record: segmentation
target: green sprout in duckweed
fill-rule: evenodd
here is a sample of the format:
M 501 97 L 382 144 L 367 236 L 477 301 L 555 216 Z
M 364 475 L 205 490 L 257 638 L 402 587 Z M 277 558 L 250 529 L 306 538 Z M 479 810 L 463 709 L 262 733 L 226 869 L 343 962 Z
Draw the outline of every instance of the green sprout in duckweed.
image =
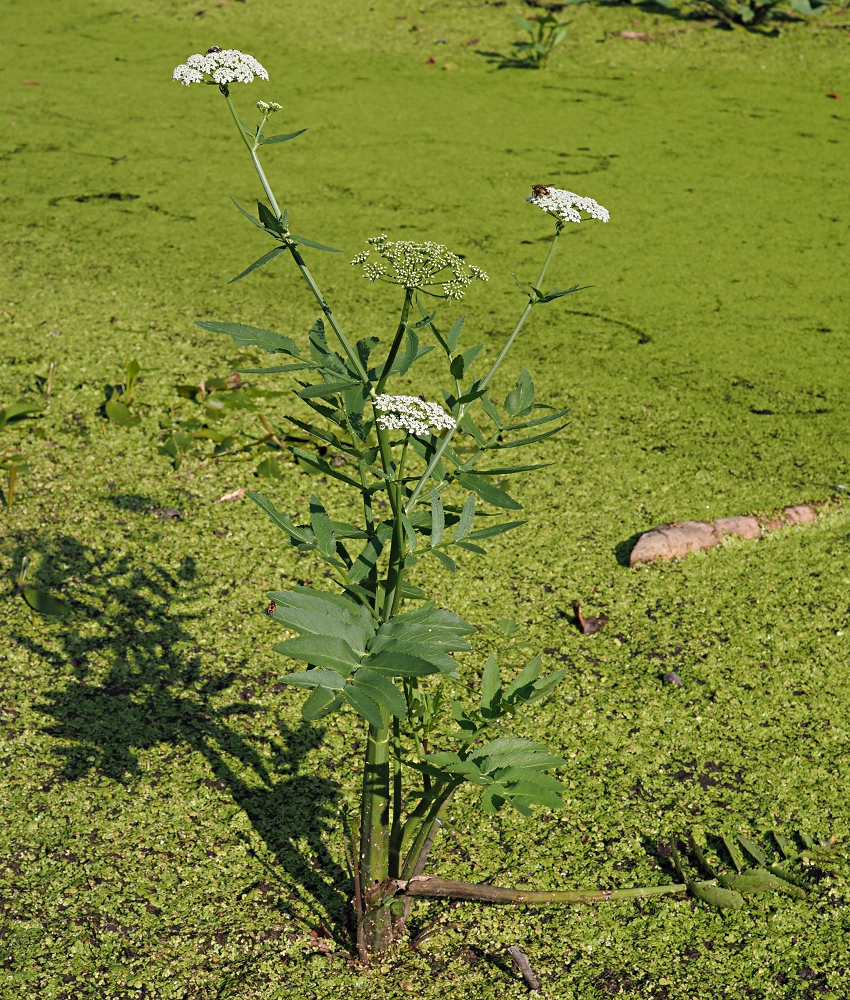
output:
M 530 19 L 515 14 L 513 18 L 518 27 L 529 35 L 527 40 L 512 43 L 519 64 L 540 70 L 544 67 L 555 48 L 566 39 L 568 22 L 559 20 L 551 10 Z M 584 0 L 567 0 L 573 4 L 584 2 Z
M 177 82 L 217 85 L 252 160 L 266 199 L 257 202 L 257 215 L 236 206 L 275 245 L 232 280 L 239 280 L 283 254 L 292 259 L 321 311 L 303 347 L 287 336 L 236 322 L 202 321 L 202 329 L 231 336 L 238 346 L 263 348 L 279 363 L 250 372 L 292 377 L 296 406 L 290 417 L 313 447 L 287 446 L 302 470 L 318 473 L 349 491 L 360 521 L 352 524 L 314 493 L 301 517 L 292 518 L 259 492 L 247 493 L 298 550 L 324 561 L 333 590 L 302 587 L 269 594 L 268 616 L 291 633 L 273 649 L 304 666 L 283 680 L 308 692 L 301 714 L 312 721 L 341 710 L 353 710 L 352 723 L 366 728 L 358 852 L 353 871 L 358 950 L 363 962 L 386 951 L 402 930 L 414 897 L 445 897 L 500 903 L 577 903 L 687 892 L 719 905 L 737 905 L 738 892 L 709 893 L 717 879 L 617 889 L 530 890 L 446 880 L 423 873 L 448 802 L 460 786 L 475 786 L 486 814 L 510 805 L 526 816 L 536 806 L 563 808 L 563 785 L 550 773 L 567 763 L 540 744 L 512 734 L 512 723 L 551 694 L 566 670 L 545 674 L 540 654 L 527 659 L 514 622 L 504 619 L 489 631 L 498 638 L 481 669 L 480 691 L 474 706 L 453 697 L 462 689 L 457 654 L 472 652 L 468 639 L 478 629 L 427 597 L 412 579 L 419 561 L 433 559 L 453 573 L 456 551 L 485 555 L 485 542 L 526 523 L 513 518 L 522 505 L 494 481 L 546 467 L 492 460 L 522 446 L 544 442 L 565 427 L 567 410 L 536 402 L 532 376 L 524 368 L 501 403 L 491 395 L 494 379 L 533 310 L 578 290 L 580 285 L 545 290 L 546 275 L 564 228 L 588 218 L 608 222 L 609 212 L 594 200 L 546 185 L 535 185 L 526 200 L 552 217 L 555 229 L 537 279 L 528 283 L 515 276 L 525 301 L 518 319 L 492 363 L 481 364 L 482 344 L 462 345 L 465 317 L 446 327 L 436 318 L 440 301 L 460 301 L 473 283 L 486 281 L 486 274 L 436 242 L 395 242 L 379 235 L 352 261 L 369 279 L 397 285 L 401 300 L 398 321 L 384 342 L 370 332 L 349 337 L 301 254 L 310 250 L 339 251 L 291 232 L 289 210 L 280 207 L 258 156 L 265 147 L 289 141 L 306 130 L 266 137 L 266 125 L 278 106 L 259 101 L 260 122 L 253 128 L 237 116 L 229 85 L 269 76 L 256 59 L 241 52 L 214 48 L 190 58 L 173 72 Z M 438 400 L 410 394 L 396 384 L 434 349 L 444 361 L 447 382 Z
M 6 507 L 10 509 L 13 504 L 18 479 L 28 468 L 24 454 L 18 448 L 14 447 L 0 452 L 0 469 L 5 475 L 5 489 L 3 493 L 3 500 Z M 13 426 L 23 419 L 41 412 L 44 408 L 39 404 L 29 402 L 25 400 L 19 400 L 0 410 L 0 431 Z
M 104 393 L 105 398 L 99 409 L 99 413 L 114 425 L 122 427 L 130 427 L 138 425 L 141 421 L 141 416 L 134 411 L 135 391 L 141 370 L 139 363 L 135 359 L 127 363 L 124 382 L 120 384 L 109 384 L 105 386 Z

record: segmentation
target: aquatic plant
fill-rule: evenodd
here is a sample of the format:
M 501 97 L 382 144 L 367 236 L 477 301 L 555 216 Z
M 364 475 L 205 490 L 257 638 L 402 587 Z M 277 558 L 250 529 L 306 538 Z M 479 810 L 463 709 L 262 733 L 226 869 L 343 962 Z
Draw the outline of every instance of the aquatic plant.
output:
M 373 238 L 351 262 L 370 281 L 396 285 L 401 299 L 398 321 L 384 345 L 370 333 L 353 340 L 326 299 L 302 254 L 340 251 L 291 231 L 289 209 L 281 207 L 258 157 L 265 147 L 293 140 L 306 130 L 266 136 L 268 122 L 281 106 L 258 101 L 259 122 L 252 128 L 238 116 L 229 90 L 240 66 L 265 79 L 265 70 L 254 59 L 231 54 L 226 64 L 216 48 L 176 69 L 175 80 L 216 86 L 225 100 L 265 193 L 255 215 L 237 204 L 241 213 L 275 245 L 232 279 L 237 281 L 286 254 L 300 273 L 321 311 L 302 347 L 291 337 L 240 323 L 200 320 L 202 329 L 231 336 L 237 345 L 264 349 L 280 363 L 242 373 L 290 376 L 299 402 L 289 419 L 308 436 L 313 448 L 288 446 L 298 464 L 346 487 L 361 517 L 353 524 L 313 493 L 301 517 L 292 518 L 259 492 L 247 492 L 299 552 L 324 561 L 334 591 L 305 586 L 268 595 L 267 615 L 291 634 L 273 649 L 305 666 L 282 680 L 308 692 L 301 713 L 309 721 L 349 708 L 365 732 L 358 854 L 353 865 L 358 950 L 364 962 L 386 950 L 401 931 L 415 897 L 446 897 L 500 903 L 577 903 L 687 892 L 715 906 L 740 907 L 738 883 L 686 878 L 676 854 L 679 883 L 609 890 L 536 891 L 434 878 L 423 872 L 448 803 L 463 784 L 477 788 L 483 812 L 493 814 L 508 804 L 527 816 L 535 806 L 561 809 L 563 786 L 550 772 L 567 764 L 539 743 L 513 735 L 512 724 L 551 694 L 566 670 L 544 674 L 541 655 L 517 664 L 514 622 L 499 622 L 496 647 L 481 667 L 480 689 L 474 706 L 452 696 L 461 686 L 458 654 L 469 653 L 475 627 L 427 597 L 410 579 L 417 562 L 432 558 L 453 573 L 452 549 L 485 555 L 484 542 L 526 523 L 512 518 L 522 506 L 501 485 L 510 476 L 538 471 L 546 464 L 493 464 L 497 454 L 545 441 L 565 427 L 567 410 L 537 402 L 531 374 L 523 368 L 501 402 L 492 397 L 493 382 L 534 309 L 576 292 L 580 285 L 546 290 L 545 278 L 564 229 L 589 218 L 607 223 L 610 213 L 592 199 L 544 184 L 534 184 L 526 201 L 548 214 L 555 227 L 537 278 L 531 283 L 514 276 L 525 301 L 515 326 L 490 365 L 481 365 L 482 344 L 462 345 L 465 316 L 446 327 L 436 317 L 441 303 L 461 300 L 488 275 L 442 244 Z M 439 400 L 393 389 L 424 356 L 436 350 L 443 359 L 447 382 Z M 770 882 L 752 878 L 740 888 Z

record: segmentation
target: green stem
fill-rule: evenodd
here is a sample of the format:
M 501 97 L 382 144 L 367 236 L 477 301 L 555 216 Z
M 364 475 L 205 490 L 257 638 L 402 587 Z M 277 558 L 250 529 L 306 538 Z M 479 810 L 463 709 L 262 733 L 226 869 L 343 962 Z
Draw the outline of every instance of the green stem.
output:
M 430 836 L 433 840 L 432 829 L 436 823 L 445 804 L 458 786 L 459 782 L 451 782 L 437 795 L 431 793 L 430 800 L 423 800 L 411 816 L 409 821 L 419 822 L 411 844 L 407 852 L 402 870 L 402 878 L 411 878 L 414 874 L 424 848 Z
M 440 460 L 445 450 L 462 421 L 466 411 L 465 405 L 461 404 L 454 426 L 447 431 L 420 479 L 407 501 L 404 512 L 409 515 L 415 507 L 424 487 Z M 517 337 L 535 304 L 533 296 L 529 295 L 529 300 L 512 332 L 490 370 L 482 380 L 474 385 L 476 389 L 484 389 L 494 376 Z M 551 260 L 561 231 L 556 230 L 536 283 L 535 287 L 540 287 Z
M 352 365 L 365 385 L 369 383 L 368 376 L 358 356 L 349 343 L 331 309 L 297 249 L 295 243 L 287 242 L 286 245 L 312 292 Z M 282 219 L 282 213 L 256 153 L 256 146 L 250 143 L 240 123 L 228 91 L 225 87 L 222 91 L 238 131 L 250 155 L 259 179 L 277 219 Z
M 407 896 L 440 897 L 471 900 L 498 904 L 515 903 L 535 904 L 556 903 L 583 903 L 602 902 L 684 892 L 688 889 L 687 884 L 673 884 L 613 890 L 585 889 L 556 891 L 542 891 L 504 888 L 483 883 L 475 884 L 448 880 L 420 875 L 406 880 L 396 880 L 391 888 L 404 892 Z
M 295 244 L 289 243 L 287 246 L 295 262 L 306 281 L 342 347 L 348 359 L 365 385 L 369 384 L 368 374 L 362 364 L 359 357 L 352 347 L 343 332 L 334 314 L 297 249 Z
M 390 877 L 397 878 L 400 874 L 400 850 L 402 830 L 401 817 L 403 802 L 402 772 L 400 738 L 400 724 L 399 719 L 394 717 L 392 723 L 393 736 L 392 817 L 390 835 L 389 860 L 389 867 Z
M 374 905 L 374 892 L 389 876 L 389 728 L 386 724 L 380 728 L 369 726 L 364 763 L 361 809 L 361 825 L 358 873 L 360 890 L 364 912 L 358 927 L 358 948 L 363 959 L 368 961 L 368 955 L 384 951 L 389 944 L 391 933 L 390 913 L 387 907 Z M 382 709 L 382 715 L 386 720 L 386 714 Z
M 481 381 L 478 385 L 479 389 L 485 388 L 497 371 L 517 337 L 536 302 L 534 297 L 530 295 L 529 300 L 518 321 L 513 331 L 509 337 L 487 375 Z M 557 228 L 535 285 L 538 289 L 541 286 L 561 233 Z
M 383 391 L 385 384 L 389 377 L 403 337 L 407 327 L 407 322 L 412 295 L 411 290 L 406 289 L 400 318 L 396 334 L 387 357 L 383 370 L 375 389 L 375 395 L 380 395 Z

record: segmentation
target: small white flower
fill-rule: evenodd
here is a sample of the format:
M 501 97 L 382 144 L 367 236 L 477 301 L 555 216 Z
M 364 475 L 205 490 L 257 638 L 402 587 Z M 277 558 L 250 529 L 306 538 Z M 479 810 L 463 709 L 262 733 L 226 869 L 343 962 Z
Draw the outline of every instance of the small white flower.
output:
M 187 86 L 193 83 L 213 83 L 223 86 L 233 82 L 250 83 L 257 77 L 268 81 L 268 74 L 264 67 L 252 56 L 235 49 L 222 50 L 213 47 L 204 54 L 194 54 L 188 57 L 187 62 L 176 67 L 173 73 L 173 79 Z
M 414 396 L 384 394 L 374 400 L 373 406 L 381 412 L 377 419 L 378 426 L 385 430 L 406 430 L 410 435 L 427 436 L 431 425 L 437 429 L 452 429 L 456 420 L 437 403 L 429 402 Z
M 591 198 L 581 196 L 569 191 L 543 185 L 534 185 L 531 195 L 524 199 L 557 218 L 560 227 L 566 222 L 581 223 L 581 212 L 586 213 L 592 219 L 608 222 L 610 217 L 609 211 Z

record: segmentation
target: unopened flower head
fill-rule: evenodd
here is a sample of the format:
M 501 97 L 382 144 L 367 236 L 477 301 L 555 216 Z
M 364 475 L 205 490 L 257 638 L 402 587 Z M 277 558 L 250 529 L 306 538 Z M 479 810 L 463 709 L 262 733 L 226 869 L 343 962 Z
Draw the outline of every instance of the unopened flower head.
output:
M 488 275 L 481 269 L 473 265 L 467 265 L 465 261 L 442 245 L 430 242 L 418 243 L 406 241 L 391 241 L 384 235 L 367 239 L 373 250 L 365 250 L 351 261 L 352 266 L 362 265 L 365 277 L 373 282 L 380 279 L 399 285 L 409 290 L 441 286 L 443 296 L 448 299 L 462 299 L 467 287 L 474 281 L 488 281 Z M 373 251 L 377 259 L 368 260 Z
M 258 101 L 256 106 L 263 116 L 267 118 L 278 111 L 282 110 L 282 106 L 275 102 Z
M 406 430 L 410 435 L 427 436 L 431 425 L 437 429 L 452 429 L 456 420 L 437 403 L 429 402 L 415 396 L 383 394 L 374 400 L 374 407 L 381 412 L 377 419 L 378 426 L 385 430 Z
M 543 185 L 533 185 L 532 194 L 525 199 L 556 218 L 559 229 L 567 222 L 579 223 L 582 219 L 581 212 L 585 213 L 592 219 L 608 222 L 610 217 L 608 210 L 590 198 L 581 196 L 569 191 Z
M 186 62 L 176 67 L 173 73 L 173 79 L 187 86 L 193 83 L 205 83 L 223 86 L 234 82 L 251 83 L 256 76 L 264 80 L 268 80 L 268 74 L 264 67 L 252 56 L 235 49 L 221 50 L 213 46 L 204 54 L 196 54 L 189 56 Z

